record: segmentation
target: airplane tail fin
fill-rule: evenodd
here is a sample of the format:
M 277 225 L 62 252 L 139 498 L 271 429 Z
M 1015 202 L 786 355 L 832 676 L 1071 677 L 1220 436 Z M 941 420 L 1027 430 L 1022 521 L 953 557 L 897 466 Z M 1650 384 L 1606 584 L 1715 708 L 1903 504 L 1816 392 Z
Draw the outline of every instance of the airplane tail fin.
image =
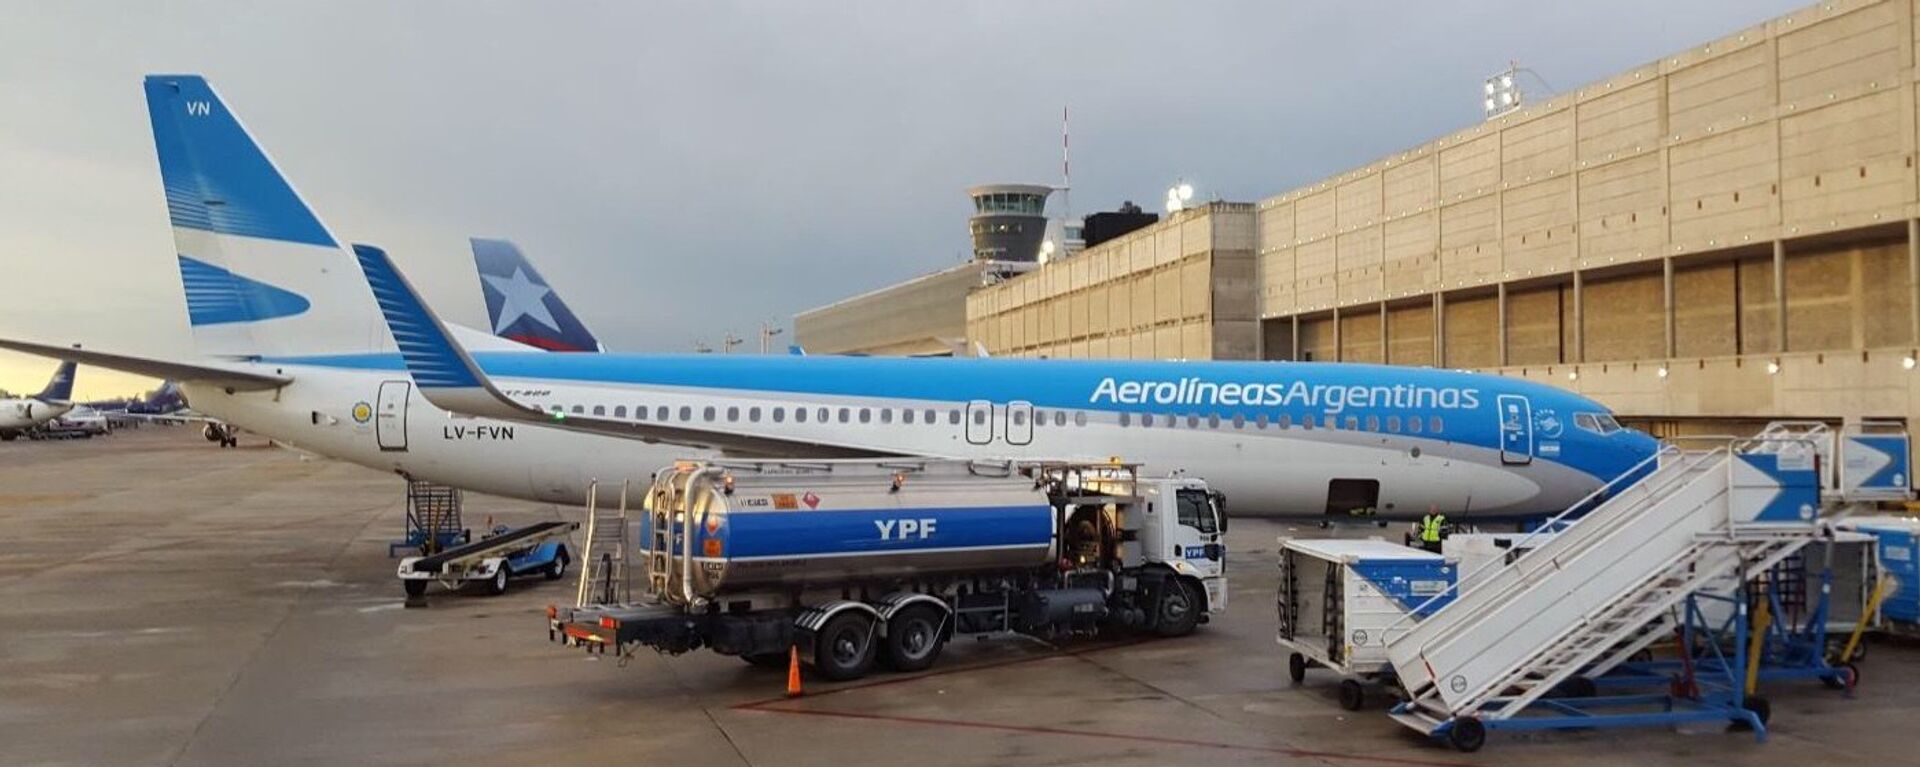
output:
M 149 75 L 144 85 L 192 331 L 200 353 L 244 357 L 279 354 L 355 353 L 390 349 L 385 326 L 353 267 L 353 261 L 203 77 L 195 75 Z
M 510 241 L 474 238 L 471 244 L 492 331 L 500 337 L 550 351 L 577 352 L 596 352 L 605 350 L 598 339 L 589 331 L 516 246 Z
M 33 398 L 46 402 L 66 402 L 71 401 L 76 367 L 76 363 L 71 361 L 64 361 L 56 370 L 46 387 Z

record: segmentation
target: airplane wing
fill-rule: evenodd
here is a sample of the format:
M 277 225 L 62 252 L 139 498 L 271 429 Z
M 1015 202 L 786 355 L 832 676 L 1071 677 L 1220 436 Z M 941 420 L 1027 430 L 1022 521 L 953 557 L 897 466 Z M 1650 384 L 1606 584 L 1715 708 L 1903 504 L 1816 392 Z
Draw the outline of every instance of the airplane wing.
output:
M 753 436 L 725 431 L 668 426 L 541 410 L 508 398 L 488 378 L 382 250 L 357 243 L 352 246 L 418 390 L 430 402 L 443 409 L 465 415 L 519 422 L 643 441 L 717 450 L 732 454 L 815 458 L 892 456 L 897 454 L 819 443 Z
M 64 346 L 5 339 L 0 339 L 0 347 L 17 351 L 163 379 L 202 381 L 239 390 L 261 390 L 277 388 L 291 382 L 292 378 L 233 367 L 226 367 L 214 362 L 183 362 L 85 349 L 77 346 Z

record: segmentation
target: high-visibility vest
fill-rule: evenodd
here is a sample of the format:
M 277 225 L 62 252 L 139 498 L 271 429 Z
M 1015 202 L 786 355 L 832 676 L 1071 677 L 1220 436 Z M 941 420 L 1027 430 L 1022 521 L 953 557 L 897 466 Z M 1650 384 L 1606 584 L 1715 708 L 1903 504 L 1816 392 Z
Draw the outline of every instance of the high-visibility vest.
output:
M 1420 535 L 1422 542 L 1438 543 L 1441 539 L 1441 531 L 1445 519 L 1444 515 L 1428 515 L 1423 518 Z

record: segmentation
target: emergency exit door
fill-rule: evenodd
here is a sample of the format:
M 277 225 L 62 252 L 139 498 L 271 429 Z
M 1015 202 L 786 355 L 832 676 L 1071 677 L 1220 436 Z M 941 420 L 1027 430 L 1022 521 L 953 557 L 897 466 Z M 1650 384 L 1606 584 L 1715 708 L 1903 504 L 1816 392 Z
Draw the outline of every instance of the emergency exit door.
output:
M 1496 400 L 1500 420 L 1501 458 L 1504 464 L 1530 464 L 1532 456 L 1534 441 L 1530 401 L 1522 395 L 1499 395 Z
M 408 449 L 407 434 L 407 405 L 411 389 L 411 381 L 383 381 L 378 392 L 375 426 L 377 442 L 380 449 L 387 451 L 404 451 Z
M 984 445 L 990 442 L 994 435 L 994 408 L 991 402 L 982 399 L 968 402 L 964 429 L 967 441 L 972 444 Z

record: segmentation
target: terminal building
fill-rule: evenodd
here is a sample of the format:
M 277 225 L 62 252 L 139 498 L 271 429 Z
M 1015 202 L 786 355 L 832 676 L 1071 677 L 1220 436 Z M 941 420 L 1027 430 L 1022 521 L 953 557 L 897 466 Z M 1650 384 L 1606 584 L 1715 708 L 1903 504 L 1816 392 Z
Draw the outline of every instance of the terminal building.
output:
M 1772 419 L 1890 419 L 1911 423 L 1920 412 L 1920 169 L 1920 95 L 1916 95 L 1920 0 L 1831 0 L 1712 40 L 1258 202 L 1204 204 L 1063 259 L 967 285 L 933 300 L 958 304 L 941 328 L 1002 356 L 1351 361 L 1470 369 L 1538 380 L 1591 395 L 1656 434 L 1734 433 Z

